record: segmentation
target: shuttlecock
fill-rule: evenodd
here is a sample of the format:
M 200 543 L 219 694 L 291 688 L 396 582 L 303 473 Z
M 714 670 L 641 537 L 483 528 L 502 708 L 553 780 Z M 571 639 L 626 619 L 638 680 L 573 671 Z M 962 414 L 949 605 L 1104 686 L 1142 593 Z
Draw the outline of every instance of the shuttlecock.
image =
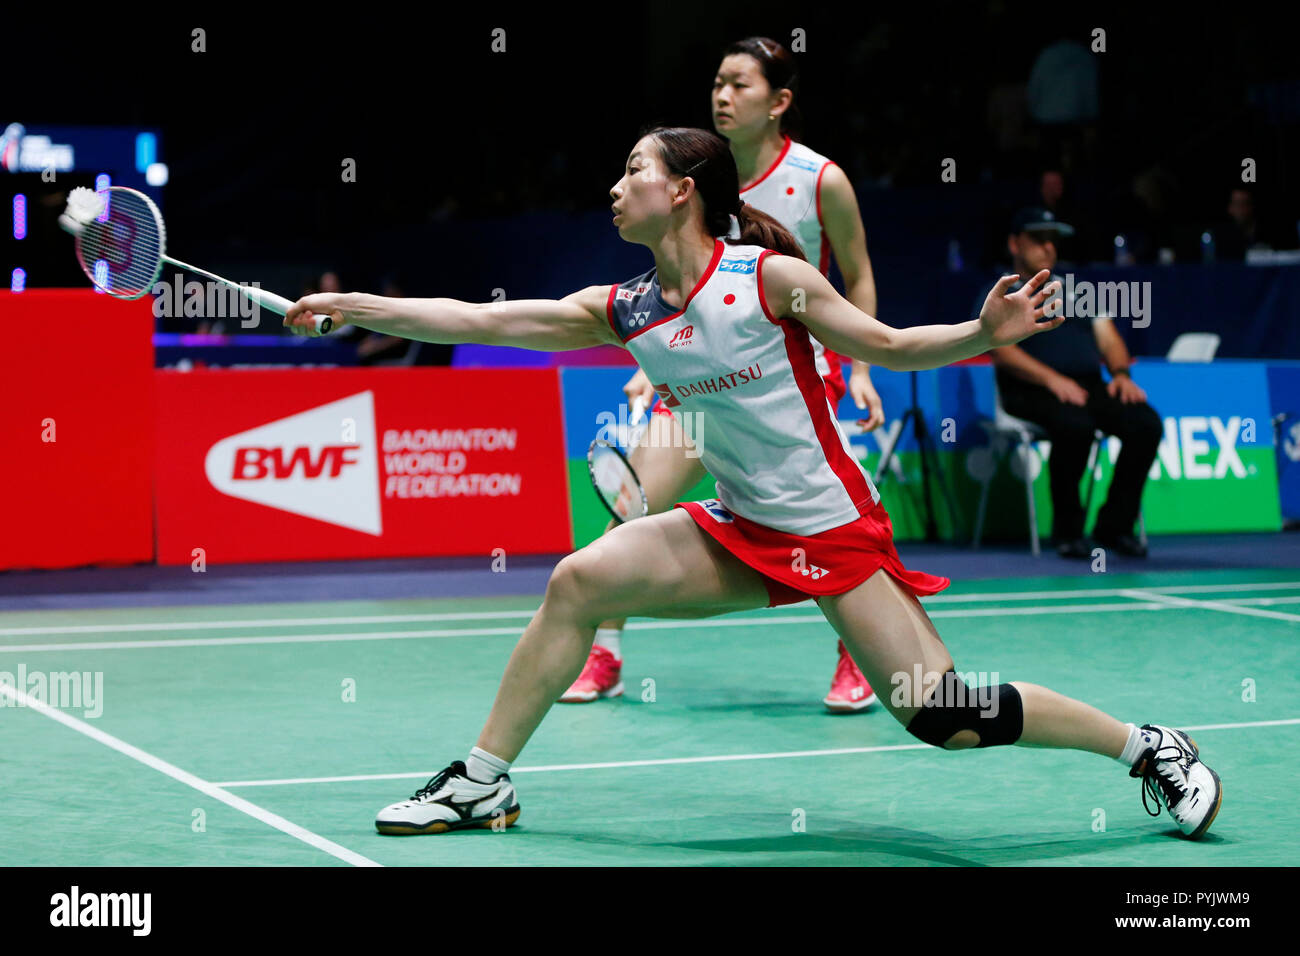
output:
M 86 187 L 76 187 L 69 194 L 65 213 L 80 224 L 88 223 L 97 218 L 103 211 L 105 207 L 104 196 Z

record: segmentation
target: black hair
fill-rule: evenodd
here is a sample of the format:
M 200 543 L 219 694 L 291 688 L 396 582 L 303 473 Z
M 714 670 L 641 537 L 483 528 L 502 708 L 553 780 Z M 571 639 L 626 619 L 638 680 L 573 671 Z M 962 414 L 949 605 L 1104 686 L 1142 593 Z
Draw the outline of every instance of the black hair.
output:
M 739 224 L 739 243 L 757 245 L 801 259 L 807 259 L 795 237 L 773 217 L 740 200 L 738 172 L 728 144 L 714 133 L 701 129 L 682 127 L 657 127 L 644 131 L 642 136 L 654 138 L 668 173 L 678 176 L 690 176 L 703 204 L 705 229 L 714 237 L 727 237 L 730 231 L 730 216 L 736 216 Z
M 751 37 L 731 43 L 723 52 L 723 57 L 738 54 L 746 54 L 754 58 L 759 64 L 764 77 L 772 90 L 789 89 L 796 96 L 798 91 L 798 72 L 793 55 L 780 42 L 764 37 Z M 803 125 L 801 112 L 794 101 L 780 117 L 780 131 L 795 141 L 800 141 Z

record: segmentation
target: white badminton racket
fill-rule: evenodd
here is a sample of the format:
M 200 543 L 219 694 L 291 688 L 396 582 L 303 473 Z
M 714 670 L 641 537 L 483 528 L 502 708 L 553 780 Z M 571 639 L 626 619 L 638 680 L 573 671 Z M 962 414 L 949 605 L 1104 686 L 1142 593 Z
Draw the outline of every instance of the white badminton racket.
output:
M 81 187 L 72 190 L 64 213 L 59 216 L 59 225 L 75 237 L 77 257 L 82 268 L 95 287 L 116 298 L 132 300 L 141 298 L 153 288 L 164 263 L 203 276 L 235 291 L 259 307 L 283 317 L 293 304 L 290 300 L 261 289 L 233 282 L 206 270 L 167 256 L 165 252 L 166 233 L 162 216 L 156 205 L 143 193 L 126 187 L 112 186 L 98 192 Z M 327 334 L 333 327 L 334 318 L 318 314 L 315 318 L 317 334 Z
M 587 457 L 591 481 L 599 499 L 617 522 L 622 523 L 644 516 L 649 513 L 647 496 L 624 450 L 616 442 L 597 437 L 590 443 Z M 645 430 L 645 426 L 638 427 L 648 405 L 644 398 L 637 398 L 632 404 L 628 433 L 618 437 L 625 443 L 629 453 L 639 441 Z

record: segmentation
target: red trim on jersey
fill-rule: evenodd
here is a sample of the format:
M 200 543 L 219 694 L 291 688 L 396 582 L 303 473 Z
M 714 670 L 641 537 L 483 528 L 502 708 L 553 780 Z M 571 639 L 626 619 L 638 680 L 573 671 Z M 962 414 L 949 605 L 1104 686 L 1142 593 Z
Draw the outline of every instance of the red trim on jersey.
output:
M 756 283 L 759 301 L 764 315 L 774 324 L 780 325 L 780 320 L 774 317 L 768 306 L 764 292 L 762 277 L 762 266 L 765 258 L 771 255 L 781 255 L 779 253 L 769 249 L 760 254 L 756 267 Z
M 840 481 L 860 515 L 866 515 L 875 504 L 869 483 L 860 465 L 849 457 L 839 439 L 839 435 L 831 416 L 826 385 L 817 370 L 809 330 L 795 320 L 784 320 L 780 324 L 785 336 L 786 352 L 797 384 L 803 397 L 826 461 Z
M 615 298 L 619 285 L 615 284 L 611 288 L 607 301 L 607 319 L 617 338 L 618 332 L 615 325 L 613 307 Z
M 722 257 L 725 246 L 721 239 L 715 239 L 715 247 L 713 255 L 705 272 L 688 295 L 681 309 L 677 312 L 642 328 L 631 334 L 624 341 L 628 341 L 659 325 L 677 318 L 684 314 L 693 298 L 703 288 L 714 272 Z
M 828 275 L 830 251 L 830 245 L 826 233 L 822 210 L 821 193 L 822 178 L 827 168 L 835 164 L 829 160 L 818 172 L 815 191 L 816 199 L 816 209 L 818 222 L 821 229 L 821 245 L 819 257 L 819 271 L 824 275 Z
M 836 407 L 846 394 L 847 390 L 842 368 L 842 358 L 831 350 L 823 347 L 829 370 L 827 375 L 823 379 L 830 394 L 832 407 Z
M 685 510 L 702 530 L 734 556 L 761 574 L 772 606 L 795 603 L 816 596 L 845 594 L 882 569 L 916 597 L 934 594 L 950 585 L 950 579 L 905 568 L 894 546 L 892 523 L 883 505 L 878 503 L 849 523 L 808 537 L 779 531 L 728 512 L 713 500 L 706 502 L 683 502 L 674 506 Z M 719 520 L 714 512 L 721 510 L 731 517 L 731 521 Z M 792 552 L 805 556 L 797 565 L 791 559 Z
M 764 174 L 753 182 L 739 189 L 741 194 L 755 187 L 771 175 L 781 164 L 788 153 L 792 145 L 792 141 L 789 136 L 784 136 L 785 143 L 783 148 L 777 158 Z
M 827 161 L 818 172 L 815 189 L 816 203 L 816 209 L 818 221 L 824 231 L 824 223 L 822 211 L 821 196 L 821 191 L 822 179 L 827 168 L 835 164 L 831 161 Z
M 822 378 L 830 393 L 833 406 L 837 406 L 847 391 L 842 372 L 838 363 L 838 357 L 827 348 L 825 352 L 828 363 L 828 374 Z M 769 308 L 764 294 L 761 270 L 763 261 L 769 255 L 781 255 L 773 250 L 767 250 L 760 254 L 756 272 L 756 282 L 760 304 L 765 315 L 773 324 L 781 325 L 781 321 L 774 317 Z

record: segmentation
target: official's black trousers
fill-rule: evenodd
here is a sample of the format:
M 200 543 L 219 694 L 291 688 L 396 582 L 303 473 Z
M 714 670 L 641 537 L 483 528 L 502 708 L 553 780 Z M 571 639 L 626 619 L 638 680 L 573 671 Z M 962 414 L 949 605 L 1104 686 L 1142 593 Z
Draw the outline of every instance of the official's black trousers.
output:
M 1154 409 L 1146 403 L 1126 404 L 1108 394 L 1100 374 L 1071 376 L 1089 393 L 1086 407 L 1063 403 L 1048 389 L 999 372 L 998 381 L 1003 406 L 1008 413 L 1040 425 L 1047 431 L 1052 444 L 1048 464 L 1054 515 L 1053 536 L 1058 542 L 1083 537 L 1085 516 L 1080 499 L 1079 486 L 1097 429 L 1120 440 L 1121 444 L 1108 497 L 1095 522 L 1094 537 L 1109 539 L 1132 532 L 1139 512 L 1142 491 L 1162 434 L 1162 421 Z

